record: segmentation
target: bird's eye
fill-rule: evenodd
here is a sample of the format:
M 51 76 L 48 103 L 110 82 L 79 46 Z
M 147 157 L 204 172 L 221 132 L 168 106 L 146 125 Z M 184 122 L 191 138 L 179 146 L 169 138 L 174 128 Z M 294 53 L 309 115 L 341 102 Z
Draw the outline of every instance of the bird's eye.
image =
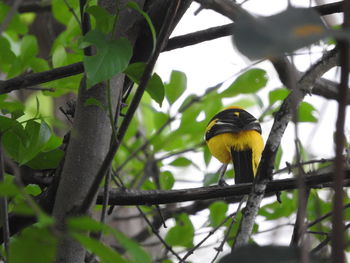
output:
M 239 117 L 240 113 L 241 112 L 234 112 L 233 114 L 238 117 Z

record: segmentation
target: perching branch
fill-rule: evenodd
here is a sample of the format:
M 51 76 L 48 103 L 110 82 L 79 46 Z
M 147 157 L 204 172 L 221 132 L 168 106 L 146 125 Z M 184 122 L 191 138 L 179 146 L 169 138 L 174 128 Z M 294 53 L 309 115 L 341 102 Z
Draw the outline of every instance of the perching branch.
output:
M 334 181 L 333 213 L 331 241 L 332 239 L 332 262 L 342 263 L 345 262 L 344 243 L 345 245 L 344 226 L 344 211 L 342 208 L 344 200 L 343 179 L 345 176 L 344 167 L 345 169 L 345 160 L 343 154 L 345 143 L 344 129 L 346 117 L 346 111 L 348 91 L 349 87 L 348 87 L 350 67 L 350 42 L 346 39 L 338 41 L 340 52 L 339 61 L 340 59 L 341 70 L 340 83 L 338 93 L 338 111 L 336 123 L 335 140 L 335 157 L 334 174 L 335 172 Z M 344 6 L 344 19 L 343 30 L 350 30 L 350 0 L 344 0 L 343 4 Z
M 221 199 L 234 198 L 238 203 L 242 196 L 250 193 L 252 183 L 248 183 L 244 184 L 225 186 L 220 186 L 216 185 L 207 187 L 192 188 L 175 190 L 153 190 L 147 191 L 116 189 L 111 190 L 109 205 L 149 205 L 175 203 L 199 200 Z M 286 179 L 270 181 L 266 185 L 266 190 L 262 197 L 269 196 L 279 191 L 283 191 L 297 189 L 297 182 L 295 178 L 289 178 L 291 179 Z M 327 171 L 327 172 L 317 175 L 311 175 L 306 177 L 305 180 L 306 187 L 313 188 L 318 188 L 329 187 L 332 180 L 333 173 Z M 101 203 L 103 199 L 102 193 L 100 193 L 97 200 L 97 203 Z M 347 170 L 346 179 L 350 179 L 350 170 Z
M 338 58 L 336 49 L 335 49 L 325 54 L 325 56 L 314 64 L 309 69 L 297 83 L 296 88 L 292 90 L 288 97 L 284 101 L 279 110 L 275 115 L 275 120 L 264 149 L 252 190 L 248 199 L 245 212 L 243 215 L 240 227 L 232 251 L 236 248 L 246 244 L 249 240 L 258 211 L 265 192 L 267 183 L 272 180 L 272 173 L 275 157 L 283 135 L 288 124 L 291 118 L 292 110 L 292 106 L 297 107 L 306 95 L 312 91 L 312 88 L 315 81 L 331 68 L 337 65 Z

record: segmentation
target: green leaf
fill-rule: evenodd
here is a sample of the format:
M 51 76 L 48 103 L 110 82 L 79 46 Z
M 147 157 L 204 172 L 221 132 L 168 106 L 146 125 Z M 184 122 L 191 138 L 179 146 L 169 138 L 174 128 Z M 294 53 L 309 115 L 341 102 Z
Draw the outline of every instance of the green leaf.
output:
M 9 42 L 5 37 L 1 36 L 0 37 L 0 51 L 1 49 L 0 55 L 0 59 L 1 63 L 0 66 L 3 71 L 7 72 L 9 68 L 9 66 L 16 58 L 15 54 L 12 52 L 11 47 Z M 4 65 L 4 64 L 8 64 L 9 65 Z
M 93 5 L 95 6 L 91 6 L 86 9 L 86 12 L 92 15 L 96 22 L 96 29 L 104 33 L 109 33 L 112 31 L 114 20 L 115 19 L 114 16 L 110 15 L 105 9 L 99 6 Z
M 283 151 L 281 146 L 279 146 L 276 156 L 274 164 L 274 169 L 279 169 L 281 160 L 282 159 Z
M 14 263 L 25 263 L 31 261 L 35 258 L 35 262 L 40 263 L 47 263 L 54 262 L 56 254 L 57 243 L 57 239 L 49 229 L 45 228 L 40 228 L 36 226 L 32 226 L 23 230 L 19 235 L 20 236 L 15 237 L 11 243 L 9 251 L 9 262 Z
M 74 22 L 74 23 L 78 24 L 78 20 L 77 22 L 73 17 L 72 13 L 69 9 L 70 6 L 71 9 L 72 8 L 76 14 L 78 13 L 79 15 L 78 5 L 79 7 L 79 2 L 75 0 L 66 0 L 67 4 L 64 4 L 66 3 L 61 1 L 63 0 L 52 0 L 51 5 L 53 15 L 56 20 L 65 25 L 69 23 L 72 18 Z M 67 5 L 68 4 L 69 8 Z
M 67 65 L 67 53 L 63 45 L 58 45 L 53 52 L 52 59 L 53 68 L 54 67 L 60 67 L 66 65 Z
M 212 157 L 211 153 L 210 152 L 208 147 L 206 146 L 204 146 L 203 149 L 203 155 L 204 161 L 206 165 L 207 166 L 208 166 L 210 161 Z
M 25 23 L 22 22 L 18 13 L 16 13 L 11 16 L 11 19 L 6 29 L 6 32 L 12 31 L 14 33 L 23 35 L 27 33 L 28 29 L 28 28 Z M 10 10 L 10 7 L 9 7 L 2 2 L 4 1 L 0 2 L 0 24 L 2 24 L 4 19 Z
M 129 65 L 128 66 L 124 71 L 125 74 L 134 82 L 138 84 L 139 84 L 141 78 L 145 68 L 146 64 L 142 62 L 136 62 L 138 63 L 133 63 Z
M 261 88 L 265 87 L 268 79 L 265 70 L 256 68 L 252 68 L 244 73 L 238 77 L 236 79 L 224 92 L 221 93 L 222 97 L 233 97 L 239 94 L 246 94 L 255 93 L 261 89 Z
M 38 45 L 36 37 L 35 37 L 31 35 L 27 35 L 25 36 L 24 36 L 21 42 L 20 51 L 20 56 L 24 62 L 25 62 L 34 57 L 38 54 Z
M 183 93 L 186 90 L 187 86 L 187 79 L 186 75 L 182 72 L 178 71 L 172 71 L 170 78 L 170 82 L 166 84 L 165 85 L 165 95 L 170 104 L 173 104 Z
M 104 33 L 94 30 L 87 33 L 84 38 L 84 41 L 89 43 L 95 45 L 97 49 L 97 54 L 93 56 L 84 56 L 83 60 L 85 71 L 87 75 L 89 87 L 101 82 L 107 80 L 111 78 L 115 75 L 124 71 L 129 63 L 132 55 L 132 47 L 130 43 L 127 39 L 123 38 L 116 40 L 112 40 L 108 38 Z
M 92 106 L 90 105 L 96 106 L 100 108 L 105 111 L 107 111 L 107 107 L 106 106 L 102 104 L 103 103 L 95 98 L 91 97 L 89 98 L 85 101 L 84 106 Z
M 164 88 L 164 86 L 162 80 L 158 74 L 154 73 L 149 81 L 147 85 L 146 90 L 151 97 L 158 103 L 161 108 L 162 105 L 162 101 L 163 103 L 165 93 Z
M 234 33 L 233 33 L 235 45 L 241 53 L 252 59 L 270 58 L 282 55 L 286 53 L 290 53 L 296 50 L 309 45 L 330 35 L 330 31 L 325 26 L 319 14 L 314 10 L 310 8 L 300 8 L 288 7 L 285 11 L 268 17 L 258 17 L 252 16 L 245 13 L 241 13 L 235 22 Z
M 208 186 L 212 184 L 217 184 L 219 180 L 219 174 L 217 173 L 206 173 L 204 177 L 203 184 L 204 186 Z
M 91 232 L 103 231 L 107 229 L 107 226 L 87 216 L 81 216 L 79 217 L 72 217 L 67 220 L 67 225 L 70 231 L 93 231 Z
M 119 244 L 126 250 L 128 255 L 130 256 L 133 261 L 133 262 L 152 263 L 153 261 L 149 254 L 141 247 L 139 243 L 136 242 L 129 238 L 119 231 L 114 230 L 116 229 L 109 228 L 114 237 Z
M 267 220 L 275 220 L 280 218 L 287 217 L 291 216 L 296 210 L 296 199 L 292 198 L 289 193 L 283 192 L 282 192 L 281 196 L 282 204 L 276 201 L 274 203 L 268 204 L 262 207 L 259 211 L 259 215 L 263 216 Z
M 13 180 L 13 176 L 5 176 L 5 177 L 4 181 L 0 182 L 0 196 L 5 196 L 12 197 L 17 195 L 21 192 L 20 191 L 17 186 L 17 185 L 14 184 Z
M 36 196 L 42 193 L 42 192 L 41 188 L 37 185 L 33 184 L 30 184 L 25 187 L 25 192 L 30 195 L 35 196 Z
M 278 88 L 280 89 L 276 89 L 269 92 L 269 104 L 272 105 L 277 101 L 283 100 L 288 96 L 289 92 L 289 90 L 285 88 Z
M 15 126 L 10 130 L 3 134 L 1 138 L 2 145 L 3 145 L 5 150 L 14 160 L 19 161 L 21 158 L 21 151 L 24 147 L 22 144 L 21 135 L 25 136 L 24 130 L 22 126 L 20 125 L 16 125 L 18 126 Z M 15 129 L 18 133 L 21 129 L 22 134 L 14 133 Z
M 153 99 L 161 106 L 164 99 L 164 85 L 159 75 L 155 73 L 154 73 L 151 78 L 147 84 L 146 90 L 147 92 L 151 97 Z M 138 63 L 134 63 L 129 65 L 124 71 L 125 74 L 134 82 L 138 84 L 139 84 L 145 68 L 145 63 L 139 62 Z
M 145 19 L 150 29 L 152 37 L 153 43 L 153 48 L 152 53 L 154 52 L 156 45 L 156 31 L 154 26 L 150 18 L 147 13 L 142 10 L 137 3 L 133 1 L 129 1 L 127 5 L 135 10 L 141 14 Z
M 51 136 L 51 131 L 47 124 L 42 120 L 40 124 L 33 120 L 27 122 L 25 129 L 20 125 L 17 125 L 3 134 L 2 138 L 2 142 L 6 151 L 11 157 L 22 165 L 34 158 L 40 151 L 44 149 L 46 144 L 49 140 Z
M 0 98 L 0 107 L 1 111 L 5 114 L 10 113 L 16 113 L 23 112 L 24 108 L 24 104 L 19 101 L 13 100 L 9 98 L 7 101 L 7 96 L 2 95 L 2 98 Z M 1 131 L 1 127 L 0 129 Z
M 50 69 L 50 68 L 47 61 L 41 58 L 33 57 L 28 62 L 28 66 L 35 72 L 40 72 L 45 71 Z
M 46 142 L 45 146 L 42 151 L 44 152 L 48 152 L 54 150 L 60 146 L 61 146 L 63 139 L 53 134 L 52 135 L 48 141 Z
M 188 166 L 192 164 L 192 163 L 193 162 L 188 159 L 184 157 L 180 157 L 176 159 L 169 164 L 170 165 L 178 167 L 184 167 Z
M 221 223 L 222 223 L 226 216 L 226 213 L 228 209 L 228 207 L 227 203 L 220 201 L 214 203 L 209 206 L 209 212 L 210 210 L 209 218 L 211 226 L 216 227 Z
M 184 213 L 182 213 L 176 217 L 176 225 L 170 229 L 169 230 L 166 235 L 165 240 L 169 245 L 174 246 L 179 246 L 188 248 L 193 247 L 194 229 L 193 225 L 188 215 Z
M 127 263 L 128 261 L 123 258 L 117 251 L 105 245 L 101 242 L 97 240 L 82 234 L 76 233 L 71 233 L 71 236 L 75 239 L 87 249 L 94 254 L 100 258 L 101 262 L 106 263 L 114 263 L 118 262 L 123 263 Z
M 46 123 L 45 121 L 41 121 L 40 125 L 38 122 L 34 121 L 28 121 L 25 128 L 25 132 L 27 136 L 27 139 L 24 143 L 25 149 L 21 149 L 21 156 L 20 165 L 24 164 L 25 163 L 34 158 L 34 156 L 40 152 L 45 146 L 46 144 L 49 140 L 51 136 L 51 131 L 49 127 Z
M 0 133 L 2 133 L 6 131 L 12 127 L 16 125 L 19 125 L 19 123 L 15 120 L 0 115 Z
M 301 102 L 298 109 L 298 121 L 301 122 L 317 122 L 317 118 L 314 116 L 314 112 L 316 112 L 316 110 L 314 106 L 306 102 Z
M 38 170 L 53 169 L 57 168 L 64 155 L 64 151 L 60 149 L 55 149 L 48 152 L 41 152 L 33 158 L 33 159 L 26 163 L 26 165 L 33 169 Z
M 175 182 L 175 179 L 173 175 L 170 171 L 165 171 L 163 172 L 162 172 L 159 179 L 160 179 L 160 183 L 161 189 L 168 190 L 172 189 L 173 186 Z

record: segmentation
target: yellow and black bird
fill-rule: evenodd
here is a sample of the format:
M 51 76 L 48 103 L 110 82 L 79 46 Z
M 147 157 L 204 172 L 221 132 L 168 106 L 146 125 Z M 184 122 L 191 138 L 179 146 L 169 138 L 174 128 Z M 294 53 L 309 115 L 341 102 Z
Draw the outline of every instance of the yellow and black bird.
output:
M 226 165 L 232 161 L 234 166 L 236 184 L 253 182 L 261 156 L 264 144 L 261 134 L 262 130 L 260 125 L 256 118 L 246 111 L 239 107 L 231 106 L 216 114 L 210 121 L 206 129 L 205 137 L 209 150 L 213 156 Z M 219 183 L 223 181 L 221 177 Z

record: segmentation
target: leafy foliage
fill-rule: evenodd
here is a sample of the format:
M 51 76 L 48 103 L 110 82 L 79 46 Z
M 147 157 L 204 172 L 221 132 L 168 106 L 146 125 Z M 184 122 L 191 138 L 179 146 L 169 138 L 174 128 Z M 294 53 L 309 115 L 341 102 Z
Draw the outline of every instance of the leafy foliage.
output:
M 253 112 L 263 126 L 263 133 L 267 138 L 272 118 L 292 91 L 274 82 L 268 69 L 262 64 L 258 64 L 231 76 L 229 81 L 199 90 L 192 89 L 191 76 L 179 70 L 172 70 L 168 81 L 155 70 L 148 81 L 146 91 L 112 163 L 113 177 L 110 187 L 124 189 L 150 190 L 155 191 L 178 189 L 183 181 L 193 180 L 205 187 L 217 183 L 220 164 L 211 155 L 204 142 L 204 131 L 210 119 L 225 106 L 236 105 Z M 136 241 L 115 228 L 87 217 L 68 218 L 66 232 L 56 229 L 54 218 L 47 214 L 35 202 L 46 195 L 54 175 L 62 169 L 65 153 L 70 136 L 77 136 L 71 122 L 77 117 L 71 112 L 69 121 L 63 120 L 57 109 L 62 108 L 68 96 L 75 97 L 79 89 L 82 74 L 68 75 L 37 85 L 35 89 L 55 89 L 24 93 L 0 95 L 0 136 L 6 164 L 5 177 L 0 183 L 0 197 L 7 197 L 9 214 L 36 217 L 37 223 L 24 229 L 11 238 L 8 262 L 53 262 L 56 255 L 59 238 L 63 235 L 70 235 L 101 262 L 155 262 L 141 236 L 149 237 L 151 233 L 149 225 L 137 236 L 142 242 Z M 32 33 L 33 20 L 40 14 L 22 14 L 15 12 L 0 36 L 0 71 L 2 78 L 22 77 L 35 72 L 41 72 L 83 62 L 89 88 L 101 82 L 107 82 L 116 75 L 123 74 L 127 80 L 123 92 L 121 113 L 114 125 L 119 128 L 135 94 L 134 83 L 139 86 L 147 64 L 133 59 L 133 42 L 122 37 L 115 39 L 114 35 L 119 35 L 117 24 L 121 18 L 118 13 L 126 9 L 144 23 L 151 39 L 154 51 L 159 30 L 150 12 L 141 8 L 137 3 L 130 1 L 115 14 L 111 14 L 94 0 L 88 1 L 84 9 L 91 19 L 91 30 L 83 37 L 81 33 L 79 0 L 52 0 L 50 12 L 59 25 L 59 32 L 48 32 L 57 34 L 46 54 L 42 55 L 43 48 L 40 36 Z M 324 25 L 319 15 L 310 9 L 289 8 L 281 13 L 267 17 L 240 16 L 235 22 L 234 43 L 245 56 L 255 59 L 275 57 L 305 47 L 333 34 Z M 211 236 L 214 230 L 224 234 L 223 242 L 231 246 L 237 234 L 243 212 L 238 212 L 235 221 L 227 216 L 234 206 L 227 199 L 178 205 L 160 205 L 160 214 L 151 206 L 140 207 L 155 228 L 159 227 L 162 215 L 168 227 L 161 230 L 160 234 L 168 245 L 176 250 L 195 248 L 202 235 L 197 235 L 204 226 Z M 258 242 L 263 224 L 278 225 L 281 221 L 289 226 L 295 223 L 299 194 L 295 191 L 281 191 L 282 204 L 271 198 L 261 207 L 250 242 Z M 308 227 L 315 246 L 331 233 L 331 216 L 317 222 L 323 215 L 332 211 L 332 191 L 315 189 L 311 191 L 307 202 L 306 221 L 316 223 Z M 318 104 L 311 102 L 302 102 L 296 111 L 299 125 L 320 125 L 322 118 Z M 280 144 L 274 163 L 275 171 L 284 167 L 284 162 L 293 154 L 294 160 L 288 160 L 288 173 L 299 174 L 292 166 L 295 162 L 294 145 Z M 86 96 L 83 104 L 87 108 L 97 107 L 108 113 L 116 111 L 103 103 L 99 97 Z M 304 162 L 317 157 L 302 140 L 297 140 L 301 149 L 299 153 Z M 0 25 L 4 21 L 11 8 L 0 1 Z M 312 171 L 316 173 L 330 167 L 315 164 L 304 167 L 305 172 Z M 103 237 L 112 237 L 113 242 L 107 244 L 95 238 L 100 232 Z M 29 179 L 25 176 L 23 185 L 14 179 L 18 170 L 21 176 L 29 174 Z M 229 182 L 235 175 L 230 165 L 225 175 Z M 204 224 L 199 224 L 196 215 L 203 210 Z M 92 56 L 83 56 L 85 47 L 92 47 Z M 346 208 L 345 221 L 350 221 L 350 214 Z M 349 203 L 348 191 L 344 193 L 345 203 Z M 156 259 L 163 262 L 172 262 L 170 258 Z M 350 241 L 350 234 L 346 232 L 346 239 Z M 1 255 L 5 255 L 4 249 L 0 247 Z M 112 105 L 116 102 L 110 97 Z M 119 177 L 114 177 L 114 170 Z

